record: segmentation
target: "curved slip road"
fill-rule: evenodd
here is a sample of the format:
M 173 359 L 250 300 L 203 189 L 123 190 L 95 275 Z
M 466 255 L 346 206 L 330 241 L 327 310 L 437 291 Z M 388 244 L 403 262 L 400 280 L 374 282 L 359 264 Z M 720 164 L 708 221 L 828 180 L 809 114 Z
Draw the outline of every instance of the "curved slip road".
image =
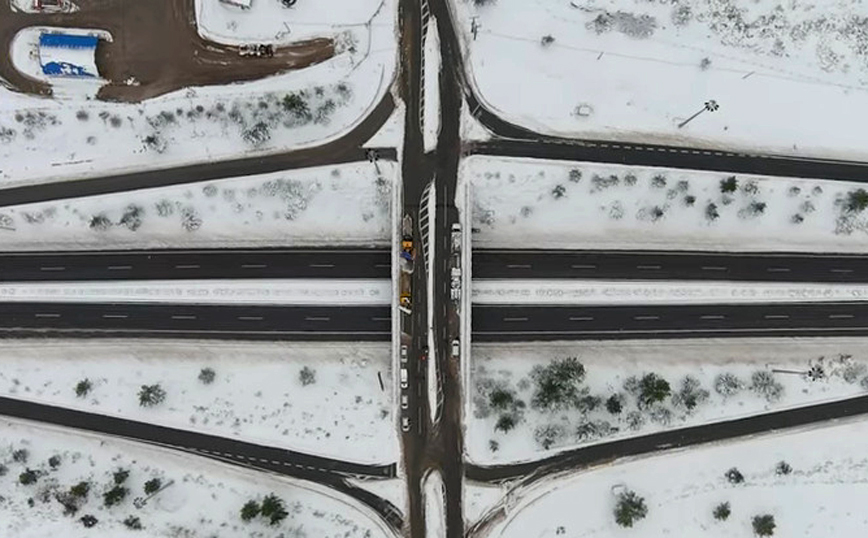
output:
M 14 337 L 33 336 L 100 337 L 138 336 L 159 337 L 284 340 L 386 341 L 391 339 L 390 306 L 353 306 L 349 307 L 331 306 L 220 306 L 112 303 L 0 303 L 0 336 Z
M 35 252 L 0 252 L 0 281 L 149 280 L 230 279 L 314 278 L 380 278 L 387 279 L 391 277 L 391 254 L 389 250 L 356 248 L 338 249 L 321 248 L 287 249 L 269 249 L 171 250 Z
M 848 254 L 776 253 L 770 252 L 744 253 L 664 251 L 534 250 L 480 249 L 473 251 L 472 268 L 474 278 L 501 279 L 509 278 L 528 279 L 598 279 L 753 281 L 816 282 L 868 282 L 868 254 Z
M 574 307 L 552 306 L 473 306 L 472 322 L 473 340 L 486 342 L 542 340 L 579 340 L 643 338 L 692 338 L 766 336 L 845 336 L 868 335 L 868 302 L 827 303 L 807 303 L 734 305 L 679 305 Z

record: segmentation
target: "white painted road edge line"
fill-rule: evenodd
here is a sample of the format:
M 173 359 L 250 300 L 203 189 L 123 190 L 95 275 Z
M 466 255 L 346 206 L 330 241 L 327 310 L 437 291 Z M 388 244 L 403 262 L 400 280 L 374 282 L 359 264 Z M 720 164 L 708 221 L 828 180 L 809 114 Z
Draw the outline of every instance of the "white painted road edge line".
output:
M 487 280 L 473 280 L 472 291 L 472 303 L 482 305 L 611 305 L 664 304 L 721 304 L 868 301 L 868 285 L 840 284 L 727 282 L 666 281 L 532 280 Z
M 152 304 L 159 303 L 213 305 L 223 304 L 266 305 L 350 305 L 381 306 L 390 304 L 392 295 L 390 280 L 292 279 L 268 279 L 264 280 L 183 280 L 100 282 L 0 283 L 0 302 L 95 303 L 99 302 Z

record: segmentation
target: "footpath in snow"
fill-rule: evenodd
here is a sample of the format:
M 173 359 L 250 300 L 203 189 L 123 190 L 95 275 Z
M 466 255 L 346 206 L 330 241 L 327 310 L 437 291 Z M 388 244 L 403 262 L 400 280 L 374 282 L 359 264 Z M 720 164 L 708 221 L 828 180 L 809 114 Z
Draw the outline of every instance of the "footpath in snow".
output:
M 480 465 L 538 459 L 568 448 L 665 430 L 709 423 L 855 396 L 868 393 L 868 338 L 774 338 L 740 340 L 638 340 L 607 342 L 561 342 L 500 345 L 475 343 L 468 395 L 472 407 L 467 419 L 466 444 L 469 458 Z
M 450 0 L 471 81 L 478 95 L 497 116 L 538 131 L 572 137 L 651 142 L 863 160 L 868 157 L 858 119 L 868 113 L 868 64 L 865 60 L 866 34 L 861 4 L 838 0 L 805 0 L 795 3 L 743 0 L 696 0 L 689 2 L 650 2 L 643 0 L 512 0 L 482 1 Z M 682 128 L 678 125 L 712 101 L 718 103 L 716 111 L 704 113 Z
M 615 536 L 700 536 L 712 538 L 757 536 L 753 524 L 755 517 L 770 516 L 774 524 L 773 536 L 808 538 L 823 536 L 853 537 L 862 535 L 868 523 L 863 508 L 868 491 L 868 422 L 863 419 L 759 437 L 620 462 L 563 478 L 546 479 L 520 491 L 520 501 L 508 508 L 507 517 L 497 521 L 486 536 L 493 538 L 523 538 L 531 536 L 577 536 L 607 538 Z M 615 511 L 619 495 L 634 491 L 644 506 L 645 518 L 634 518 L 632 528 L 622 528 L 615 522 Z
M 470 184 L 474 248 L 539 248 L 850 252 L 868 252 L 868 194 L 863 183 L 728 174 L 724 173 L 575 162 L 472 156 L 462 161 L 458 179 Z
M 0 395 L 244 440 L 338 459 L 366 463 L 392 463 L 398 459 L 398 443 L 392 411 L 391 360 L 388 345 L 361 343 L 225 343 L 198 341 L 138 340 L 55 340 L 39 342 L 6 340 L 0 355 Z M 163 401 L 151 407 L 140 405 L 139 394 L 143 386 L 160 385 L 165 396 Z
M 49 536 L 98 536 L 102 538 L 156 537 L 243 536 L 272 535 L 275 531 L 290 536 L 389 538 L 394 535 L 372 511 L 351 498 L 316 484 L 248 470 L 179 452 L 113 438 L 4 418 L 0 423 L 0 456 L 4 473 L 3 501 L 0 505 L 0 536 L 34 538 Z M 241 508 L 249 501 L 260 503 L 271 493 L 278 498 L 288 516 L 271 526 L 267 517 L 261 515 L 246 523 L 240 518 Z M 133 506 L 134 499 L 145 496 L 146 483 L 166 488 L 140 508 Z M 116 505 L 106 506 L 104 493 L 122 490 Z M 81 519 L 89 515 L 97 520 L 92 529 L 85 528 Z M 26 485 L 21 483 L 25 474 L 36 482 Z M 64 506 L 59 501 L 65 502 L 72 514 L 64 514 Z

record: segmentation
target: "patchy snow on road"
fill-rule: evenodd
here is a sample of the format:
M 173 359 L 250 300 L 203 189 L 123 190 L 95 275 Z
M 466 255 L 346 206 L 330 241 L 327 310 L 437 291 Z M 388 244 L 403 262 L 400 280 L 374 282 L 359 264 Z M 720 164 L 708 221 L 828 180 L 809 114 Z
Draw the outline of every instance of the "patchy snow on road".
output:
M 701 0 L 690 2 L 631 0 L 498 0 L 494 2 L 451 1 L 470 76 L 479 96 L 499 116 L 538 131 L 575 137 L 725 147 L 798 155 L 832 156 L 863 161 L 867 155 L 858 118 L 868 113 L 868 38 L 862 4 L 848 0 L 801 0 L 792 2 L 736 0 Z M 681 129 L 678 125 L 713 100 L 720 108 L 702 115 Z
M 390 280 L 340 279 L 276 279 L 232 280 L 208 279 L 204 280 L 163 280 L 92 282 L 67 282 L 59 281 L 35 283 L 0 283 L 0 302 L 98 303 L 127 304 L 131 303 L 148 304 L 158 303 L 212 305 L 331 305 L 336 306 L 391 305 L 392 286 Z
M 348 164 L 141 190 L 0 208 L 0 248 L 7 250 L 49 250 L 193 247 L 349 245 L 384 245 L 389 243 L 391 221 L 390 204 L 396 166 L 389 162 L 378 162 L 380 174 L 372 163 L 360 162 Z
M 614 439 L 725 420 L 865 394 L 868 389 L 868 338 L 810 338 L 737 340 L 640 340 L 601 342 L 566 342 L 498 345 L 474 344 L 470 389 L 465 392 L 472 402 L 472 414 L 467 417 L 466 442 L 469 459 L 480 464 L 502 463 L 537 459 L 568 448 Z M 643 380 L 652 373 L 669 385 L 662 391 L 657 383 Z M 551 378 L 557 380 L 553 392 L 540 389 Z
M 322 144 L 340 137 L 363 121 L 389 90 L 395 70 L 394 12 L 382 8 L 369 24 L 347 30 L 339 43 L 339 54 L 331 60 L 313 66 L 256 81 L 228 85 L 190 88 L 136 104 L 110 103 L 85 98 L 80 93 L 94 85 L 65 83 L 52 100 L 15 94 L 0 85 L 0 186 L 4 187 L 136 171 L 274 154 Z M 24 51 L 11 50 L 12 57 L 35 63 L 23 42 Z M 18 66 L 25 73 L 35 67 Z M 214 7 L 225 8 L 215 0 Z
M 440 128 L 440 88 L 439 84 L 441 67 L 440 43 L 436 19 L 431 18 L 428 23 L 424 38 L 423 55 L 423 108 L 422 112 L 423 136 L 424 151 L 429 152 L 436 149 Z
M 820 536 L 856 537 L 862 535 L 868 523 L 864 511 L 864 500 L 868 494 L 867 468 L 868 424 L 864 419 L 854 419 L 832 425 L 794 430 L 743 440 L 629 460 L 561 478 L 547 479 L 521 491 L 522 499 L 508 509 L 507 517 L 495 523 L 487 537 L 499 538 L 553 537 L 558 535 L 606 538 L 618 536 L 701 536 L 711 538 L 756 536 L 752 524 L 754 516 L 771 515 L 774 522 L 773 536 L 809 538 Z M 618 495 L 630 491 L 643 498 L 648 515 L 634 521 L 632 528 L 624 529 L 616 524 L 614 514 Z M 743 482 L 734 484 L 723 475 L 735 467 L 743 476 Z M 712 513 L 723 503 L 728 503 L 728 517 L 717 520 Z
M 0 422 L 0 458 L 5 476 L 1 478 L 3 501 L 0 505 L 0 535 L 19 538 L 98 536 L 102 538 L 141 537 L 191 538 L 215 536 L 260 536 L 278 533 L 288 536 L 314 536 L 324 538 L 387 538 L 393 535 L 376 515 L 353 499 L 316 484 L 249 470 L 176 451 L 78 431 L 4 418 Z M 272 492 L 282 500 L 289 515 L 282 523 L 272 526 L 261 515 L 246 523 L 239 517 L 242 506 L 250 500 L 260 501 Z M 103 495 L 116 485 L 114 473 L 125 469 L 130 473 L 120 484 L 129 491 L 118 504 L 106 508 Z M 133 499 L 144 496 L 144 483 L 154 479 L 169 485 L 141 508 L 134 508 Z M 89 491 L 82 499 L 71 495 L 69 489 L 83 482 L 89 483 Z M 28 469 L 36 472 L 36 482 L 29 485 L 20 484 L 20 478 Z M 57 496 L 78 509 L 74 515 L 65 515 Z M 87 515 L 94 516 L 98 521 L 92 529 L 85 528 L 80 519 Z M 138 519 L 141 529 L 137 530 L 132 518 Z
M 222 343 L 207 341 L 131 340 L 53 340 L 42 342 L 6 340 L 0 355 L 0 391 L 1 395 L 178 428 L 193 430 L 350 461 L 369 463 L 392 463 L 398 458 L 398 444 L 392 411 L 390 360 L 388 346 L 364 343 Z M 140 405 L 139 392 L 143 385 L 159 384 L 165 392 L 165 401 L 151 407 Z M 91 387 L 78 397 L 76 387 L 86 379 Z M 386 390 L 380 389 L 380 378 Z
M 425 508 L 425 517 L 426 537 L 437 538 L 446 538 L 445 504 L 445 488 L 439 471 L 434 470 L 428 474 L 425 480 L 424 488 Z
M 474 247 L 493 248 L 657 249 L 686 250 L 868 252 L 868 194 L 861 183 L 728 174 L 724 173 L 587 163 L 474 156 L 461 161 L 460 180 L 471 184 Z
M 615 305 L 660 304 L 729 304 L 868 301 L 868 285 L 830 284 L 660 281 L 637 281 L 565 280 L 481 279 L 472 281 L 472 300 L 474 304 L 496 305 Z

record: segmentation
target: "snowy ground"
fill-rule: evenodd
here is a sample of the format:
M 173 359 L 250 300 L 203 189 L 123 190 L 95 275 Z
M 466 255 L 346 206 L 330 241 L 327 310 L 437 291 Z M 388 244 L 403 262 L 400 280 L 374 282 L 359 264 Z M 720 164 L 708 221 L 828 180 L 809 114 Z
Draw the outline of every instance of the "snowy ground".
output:
M 0 354 L 0 394 L 99 413 L 241 439 L 350 461 L 390 463 L 398 458 L 398 444 L 392 411 L 392 400 L 389 350 L 387 346 L 361 343 L 346 344 L 326 343 L 226 343 L 155 340 L 73 341 L 53 340 L 44 342 L 6 341 Z M 164 403 L 151 408 L 139 406 L 138 393 L 142 385 L 160 384 L 167 394 Z M 76 397 L 75 385 L 86 378 L 93 385 L 87 396 Z M 212 368 L 216 374 L 212 383 L 206 384 L 198 378 L 203 368 Z M 306 367 L 314 371 L 313 383 L 303 385 L 300 372 Z M 380 391 L 378 372 L 386 388 Z
M 504 486 L 500 485 L 487 485 L 465 481 L 463 488 L 463 497 L 462 504 L 465 521 L 469 523 L 477 521 L 485 512 L 493 507 L 497 503 L 501 501 L 506 491 Z
M 791 2 L 738 0 L 659 1 L 635 0 L 498 0 L 492 3 L 451 0 L 472 80 L 480 97 L 500 116 L 536 130 L 568 136 L 740 148 L 792 154 L 865 158 L 866 151 L 857 118 L 868 113 L 868 38 L 862 4 L 848 0 L 796 0 Z M 720 107 L 679 129 L 677 125 L 711 100 L 716 100 Z M 477 38 L 472 35 L 471 17 L 477 17 Z
M 445 499 L 445 489 L 439 472 L 435 470 L 430 473 L 425 480 L 424 489 L 425 504 L 426 536 L 433 538 L 445 538 L 446 534 L 445 509 L 444 503 Z
M 392 286 L 388 280 L 334 279 L 265 279 L 261 280 L 196 280 L 84 282 L 0 283 L 0 302 L 103 303 L 153 303 L 194 304 L 325 305 L 345 306 L 356 305 L 391 305 Z
M 865 301 L 868 297 L 868 286 L 831 284 L 766 283 L 671 281 L 530 280 L 510 279 L 498 280 L 481 279 L 473 281 L 472 298 L 474 304 L 514 305 L 519 304 L 582 305 L 689 304 L 735 304 L 805 302 L 817 301 L 830 302 Z
M 654 168 L 473 156 L 461 162 L 460 179 L 471 184 L 475 247 L 489 248 L 678 249 L 687 250 L 868 252 L 868 212 L 864 211 L 868 198 L 862 183 L 764 177 Z M 851 193 L 865 194 L 865 199 L 851 199 Z
M 395 71 L 394 8 L 389 0 L 369 24 L 346 29 L 339 43 L 340 54 L 331 60 L 318 65 L 253 82 L 219 86 L 191 88 L 136 104 L 106 103 L 90 99 L 96 88 L 91 84 L 65 84 L 58 89 L 57 98 L 49 100 L 17 94 L 0 87 L 0 187 L 47 181 L 77 178 L 284 152 L 325 142 L 338 137 L 362 121 L 390 87 Z M 33 62 L 24 43 L 10 53 L 25 62 Z M 307 107 L 287 106 L 286 97 L 295 94 Z M 215 7 L 224 8 L 215 0 Z
M 3 499 L 0 503 L 0 535 L 19 538 L 42 538 L 46 536 L 154 537 L 271 536 L 278 531 L 288 536 L 311 536 L 334 538 L 391 537 L 392 533 L 368 510 L 349 498 L 314 484 L 247 470 L 180 453 L 131 442 L 4 418 L 0 424 L 0 458 L 7 472 L 0 480 Z M 240 508 L 249 500 L 260 500 L 272 492 L 284 501 L 289 516 L 277 526 L 271 526 L 261 517 L 246 523 L 240 519 Z M 71 487 L 83 481 L 90 482 L 90 492 L 74 516 L 63 516 L 63 506 L 54 500 L 56 494 L 65 495 Z M 126 498 L 111 508 L 104 507 L 102 494 L 113 486 L 113 473 L 120 469 L 129 470 L 129 476 L 123 484 L 129 491 Z M 133 507 L 133 498 L 143 497 L 143 483 L 157 477 L 164 483 L 175 482 L 139 509 Z M 34 485 L 20 485 L 18 476 L 28 468 L 42 474 Z M 86 530 L 78 520 L 89 513 L 99 520 L 94 528 Z M 129 517 L 138 517 L 143 530 L 131 531 L 122 522 Z M 14 462 L 12 452 L 23 449 L 28 452 L 27 462 Z M 59 456 L 59 465 L 54 470 L 47 462 L 52 456 Z
M 661 430 L 690 426 L 864 394 L 868 388 L 868 340 L 855 338 L 831 339 L 787 339 L 645 341 L 511 344 L 507 346 L 476 344 L 473 348 L 472 389 L 467 393 L 473 405 L 467 420 L 467 449 L 470 459 L 481 464 L 509 462 L 539 458 L 558 450 L 608 439 L 646 434 Z M 574 356 L 585 368 L 585 381 L 575 384 L 577 403 L 560 409 L 542 409 L 533 402 L 536 390 L 532 369 Z M 670 383 L 671 395 L 658 403 L 639 409 L 635 392 L 625 387 L 630 376 L 641 377 L 648 373 L 655 373 Z M 512 394 L 512 402 L 498 408 L 492 407 L 492 395 L 498 388 Z M 826 378 L 813 381 L 803 374 L 813 365 L 822 365 Z M 505 434 L 495 428 L 504 415 L 516 421 L 515 428 Z M 607 408 L 607 400 L 615 394 L 620 394 L 621 412 L 612 413 Z M 759 371 L 771 373 L 771 381 L 753 387 L 753 375 Z M 682 390 L 685 376 L 694 377 L 699 386 L 688 391 Z M 736 379 L 730 384 L 719 382 L 720 374 L 732 374 Z M 686 404 L 691 393 L 697 404 L 690 410 Z
M 862 535 L 868 524 L 863 502 L 868 492 L 867 468 L 868 424 L 862 419 L 825 426 L 643 458 L 576 474 L 567 479 L 542 481 L 530 489 L 502 524 L 497 524 L 487 536 L 509 538 L 569 536 L 597 537 L 634 536 L 700 536 L 712 538 L 753 536 L 751 521 L 754 516 L 768 514 L 775 518 L 774 536 L 811 538 L 819 536 L 857 537 Z M 646 500 L 647 518 L 636 522 L 631 530 L 617 527 L 613 516 L 618 492 L 630 489 Z M 715 520 L 711 511 L 724 501 L 730 503 L 731 515 L 724 521 Z M 744 483 L 730 484 L 723 474 L 734 466 L 743 474 Z M 782 460 L 792 468 L 790 474 L 780 474 L 775 470 Z M 581 499 L 581 509 L 576 509 L 576 499 Z
M 424 39 L 424 46 L 423 51 L 424 59 L 423 63 L 424 67 L 423 76 L 424 85 L 423 89 L 424 95 L 423 106 L 423 124 L 424 152 L 433 151 L 436 147 L 440 129 L 440 107 L 439 84 L 441 67 L 440 44 L 436 19 L 431 18 Z
M 390 204 L 395 168 L 393 163 L 379 162 L 380 176 L 372 164 L 361 162 L 184 185 L 158 188 L 0 208 L 0 248 L 7 250 L 94 249 L 190 247 L 345 245 L 384 245 L 389 243 L 391 221 Z

